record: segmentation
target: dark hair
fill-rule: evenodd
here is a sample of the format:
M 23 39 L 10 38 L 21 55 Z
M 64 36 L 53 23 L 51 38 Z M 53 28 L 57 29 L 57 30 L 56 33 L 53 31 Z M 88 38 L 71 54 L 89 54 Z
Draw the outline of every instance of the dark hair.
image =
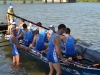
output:
M 39 22 L 35 25 L 42 26 L 42 24 L 43 23 Z
M 63 24 L 61 24 L 58 26 L 58 30 L 63 28 L 64 29 L 67 27 Z
M 23 24 L 23 28 L 27 28 L 27 25 L 25 24 Z
M 66 34 L 70 34 L 71 31 L 70 28 L 66 28 L 65 31 Z

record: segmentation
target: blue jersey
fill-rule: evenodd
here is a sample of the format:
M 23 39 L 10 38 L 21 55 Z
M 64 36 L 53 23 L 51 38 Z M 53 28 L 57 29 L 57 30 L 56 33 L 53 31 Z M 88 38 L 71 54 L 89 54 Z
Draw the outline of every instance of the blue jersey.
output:
M 25 30 L 21 31 L 24 33 L 24 38 L 23 36 L 24 40 L 23 38 L 23 44 L 28 47 L 32 42 L 33 38 L 34 35 L 33 35 L 31 31 L 26 32 Z
M 46 41 L 46 30 L 44 28 L 43 30 L 39 30 L 39 34 L 41 34 L 43 36 L 44 40 L 45 43 Z
M 10 37 L 10 41 L 12 48 L 12 54 L 13 56 L 20 55 L 20 51 L 16 46 L 13 42 L 12 44 L 11 38 L 12 40 L 12 37 L 15 37 L 11 35 Z M 16 37 L 17 41 L 19 40 L 17 39 Z
M 65 48 L 65 55 L 72 55 L 76 54 L 74 44 L 74 38 L 72 36 L 68 36 L 66 37 Z
M 50 38 L 49 42 L 48 47 L 49 48 L 47 54 L 47 58 L 49 62 L 55 63 L 59 62 L 58 57 L 56 52 L 55 47 L 53 40 L 56 36 L 60 36 L 59 35 L 55 33 L 56 34 L 53 34 Z
M 36 47 L 35 45 L 34 49 L 39 51 L 44 50 L 44 43 L 43 36 L 41 34 L 37 34 L 38 38 L 36 42 Z
M 22 32 L 22 29 L 20 28 L 18 33 L 17 34 L 18 37 Z M 23 37 L 22 37 L 18 39 L 18 41 L 23 40 Z

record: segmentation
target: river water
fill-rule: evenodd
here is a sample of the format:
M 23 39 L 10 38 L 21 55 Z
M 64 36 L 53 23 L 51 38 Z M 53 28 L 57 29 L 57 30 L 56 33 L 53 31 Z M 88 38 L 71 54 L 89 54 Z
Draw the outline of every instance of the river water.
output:
M 46 3 L 48 4 L 42 3 L 37 3 L 29 4 L 31 3 L 22 4 L 22 2 L 12 2 L 12 3 L 14 10 L 15 14 L 19 16 L 34 22 L 42 22 L 43 26 L 44 26 L 48 27 L 50 24 L 54 24 L 56 27 L 57 30 L 57 26 L 62 23 L 64 24 L 71 29 L 71 34 L 76 38 L 78 38 L 84 40 L 88 40 L 94 42 L 100 42 L 100 34 L 99 36 L 100 28 L 100 3 L 60 3 Z M 22 54 L 21 61 L 21 67 L 19 75 L 47 75 L 49 70 L 47 67 L 45 67 L 41 64 L 33 60 L 29 59 Z M 15 75 L 15 72 L 12 70 L 11 65 L 12 58 L 11 53 L 11 47 L 7 46 L 9 47 L 3 48 L 1 49 L 0 54 L 0 73 L 1 73 L 0 75 Z M 5 16 L 8 6 L 9 2 L 6 4 L 4 5 L 1 1 L 0 4 L 0 22 L 6 22 Z M 17 18 L 17 22 L 19 25 L 19 21 Z

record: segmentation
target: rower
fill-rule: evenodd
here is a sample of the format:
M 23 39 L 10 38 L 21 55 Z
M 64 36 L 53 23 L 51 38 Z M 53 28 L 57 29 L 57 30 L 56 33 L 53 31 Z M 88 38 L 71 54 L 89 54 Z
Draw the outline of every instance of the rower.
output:
M 47 37 L 49 43 L 49 41 L 50 37 L 55 33 L 51 30 L 48 30 L 47 33 Z M 45 43 L 44 44 L 46 48 L 45 50 L 41 51 L 42 54 L 47 53 L 48 49 L 48 43 Z
M 23 28 L 23 24 L 25 24 L 25 21 L 22 19 L 20 19 L 20 24 L 19 26 L 22 30 Z
M 65 50 L 62 50 L 62 53 L 68 57 L 74 57 L 76 53 L 74 45 L 75 40 L 73 36 L 70 35 L 70 31 L 71 32 L 69 28 L 66 28 L 65 31 L 65 36 L 61 36 L 61 40 L 65 43 Z
M 8 14 L 8 13 L 13 14 L 14 14 L 13 8 L 14 7 L 10 6 L 7 12 L 6 18 L 8 21 L 8 34 L 10 34 L 11 27 L 9 26 L 13 23 L 11 22 L 14 22 L 14 16 Z
M 34 28 L 33 24 L 31 23 L 29 23 L 28 28 L 31 32 Z
M 10 37 L 10 41 L 12 48 L 13 61 L 13 65 L 17 65 L 18 66 L 19 65 L 20 57 L 20 50 L 18 49 L 28 50 L 28 47 L 24 47 L 19 45 L 18 40 L 16 37 L 16 28 L 12 27 L 11 31 L 12 33 Z
M 30 44 L 31 43 L 32 43 L 33 36 L 32 32 L 27 29 L 27 25 L 25 24 L 23 24 L 23 28 L 22 33 L 18 36 L 17 37 L 18 39 L 23 37 L 23 44 L 28 47 Z
M 11 29 L 13 27 L 15 27 L 16 29 L 17 25 L 16 22 L 13 22 L 12 25 Z
M 49 75 L 53 75 L 54 69 L 56 70 L 57 74 L 55 75 L 61 75 L 61 67 L 58 57 L 62 60 L 62 62 L 66 64 L 67 62 L 68 61 L 64 59 L 61 53 L 60 46 L 60 35 L 62 35 L 63 34 L 66 27 L 64 24 L 60 24 L 58 27 L 58 29 L 57 33 L 53 34 L 50 38 L 48 46 L 49 48 L 48 47 L 47 57 L 49 64 L 50 70 Z
M 32 44 L 31 43 L 29 47 L 32 48 L 32 46 L 35 51 L 36 50 L 40 51 L 44 50 L 44 42 L 43 37 L 44 39 L 43 35 L 39 34 L 39 30 L 36 26 L 36 28 L 34 28 L 34 31 L 35 35 L 33 39 Z M 34 46 L 35 47 L 33 47 L 33 46 Z
M 50 30 L 51 30 L 55 33 L 56 33 L 55 29 L 55 25 L 53 24 L 49 26 Z
M 42 24 L 43 23 L 39 22 L 35 25 L 38 25 L 39 30 L 39 34 L 43 35 L 44 39 L 44 42 L 46 42 L 46 30 L 40 26 L 42 26 Z
M 17 36 L 19 36 L 22 32 L 24 30 L 20 29 L 22 28 L 16 27 L 17 32 Z M 18 39 L 19 42 L 24 39 L 22 38 L 24 37 L 22 37 Z

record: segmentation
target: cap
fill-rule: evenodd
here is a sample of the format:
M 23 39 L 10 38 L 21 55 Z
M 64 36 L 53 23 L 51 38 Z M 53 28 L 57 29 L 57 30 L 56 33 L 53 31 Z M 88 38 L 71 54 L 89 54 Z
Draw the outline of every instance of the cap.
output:
M 53 24 L 48 27 L 52 28 L 50 27 L 55 27 Z
M 32 30 L 34 31 L 38 30 L 39 32 L 39 27 L 38 29 L 37 27 Z
M 48 30 L 47 33 L 50 33 L 52 36 L 53 32 L 52 30 Z
M 9 8 L 13 8 L 11 5 Z
M 16 22 L 11 23 L 14 25 L 16 25 Z
M 14 27 L 12 27 L 11 30 L 12 31 L 16 30 L 16 28 Z

